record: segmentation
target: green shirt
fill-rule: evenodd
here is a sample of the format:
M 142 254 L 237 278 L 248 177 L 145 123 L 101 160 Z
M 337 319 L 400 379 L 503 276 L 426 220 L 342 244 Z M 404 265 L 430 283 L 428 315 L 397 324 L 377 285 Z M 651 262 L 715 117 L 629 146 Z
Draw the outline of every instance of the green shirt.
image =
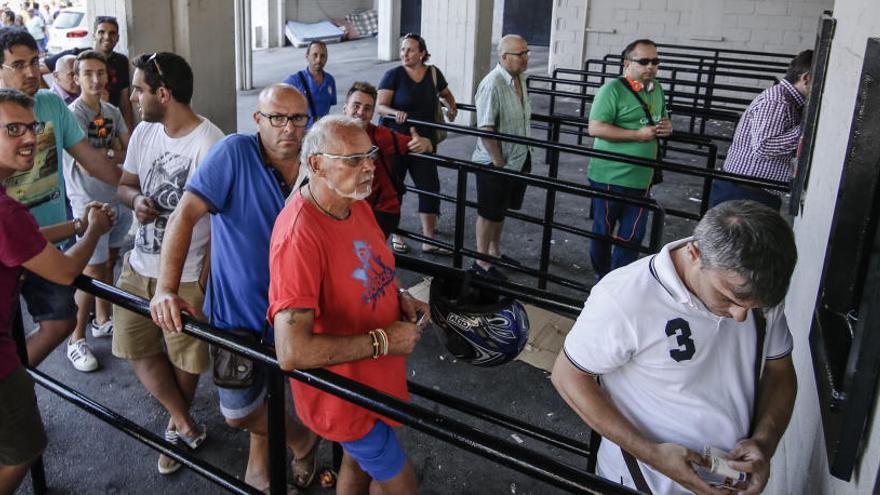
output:
M 637 130 L 649 124 L 641 105 L 629 89 L 619 80 L 615 79 L 604 84 L 597 93 L 591 106 L 589 119 L 604 122 L 624 129 Z M 653 174 L 653 168 L 597 158 L 591 158 L 588 171 L 588 178 L 596 182 L 645 190 L 650 185 Z M 655 159 L 657 155 L 657 141 L 639 142 L 612 142 L 595 137 L 593 147 L 597 150 L 613 152 L 644 158 Z M 655 123 L 668 116 L 665 104 L 665 97 L 660 84 L 655 83 L 651 91 L 643 89 L 639 94 L 649 107 Z

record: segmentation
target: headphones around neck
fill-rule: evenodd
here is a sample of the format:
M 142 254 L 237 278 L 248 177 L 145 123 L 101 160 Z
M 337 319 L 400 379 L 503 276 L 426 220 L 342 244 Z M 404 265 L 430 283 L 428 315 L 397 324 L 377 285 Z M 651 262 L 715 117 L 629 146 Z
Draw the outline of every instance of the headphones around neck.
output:
M 625 76 L 626 80 L 629 84 L 633 91 L 637 92 L 637 93 L 641 91 L 645 86 L 639 81 L 632 79 L 629 75 Z M 653 81 L 648 83 L 647 88 L 648 91 L 652 91 L 654 86 Z

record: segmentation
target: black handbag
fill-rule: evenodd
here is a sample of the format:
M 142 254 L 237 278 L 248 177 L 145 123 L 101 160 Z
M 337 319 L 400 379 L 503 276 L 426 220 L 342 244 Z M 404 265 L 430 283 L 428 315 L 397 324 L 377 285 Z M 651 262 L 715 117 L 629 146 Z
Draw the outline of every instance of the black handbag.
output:
M 232 351 L 226 349 L 217 345 L 211 344 L 209 350 L 212 359 L 213 379 L 216 386 L 224 388 L 238 389 L 251 387 L 254 382 L 256 364 L 252 360 Z M 225 331 L 240 340 L 256 343 L 261 343 L 262 337 L 252 330 L 230 329 Z

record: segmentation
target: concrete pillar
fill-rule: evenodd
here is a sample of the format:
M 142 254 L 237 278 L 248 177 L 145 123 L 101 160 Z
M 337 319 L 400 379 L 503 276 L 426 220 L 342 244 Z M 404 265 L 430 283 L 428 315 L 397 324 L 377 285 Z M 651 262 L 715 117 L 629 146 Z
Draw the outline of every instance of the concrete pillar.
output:
M 251 31 L 250 6 L 249 8 L 250 0 L 234 0 L 234 20 L 235 73 L 236 88 L 239 90 L 249 90 L 253 89 L 253 61 L 250 35 Z
M 193 68 L 195 89 L 192 104 L 195 111 L 209 119 L 225 132 L 230 133 L 236 130 L 236 99 L 234 53 L 234 36 L 235 30 L 233 2 L 218 3 L 206 0 L 126 0 L 125 4 L 129 38 L 129 53 L 135 56 L 139 54 L 158 51 L 170 51 L 185 57 Z
M 275 16 L 272 18 L 274 29 L 270 27 L 270 35 L 274 41 L 273 47 L 281 47 L 285 46 L 286 39 L 285 35 L 286 17 L 286 4 L 285 0 L 274 0 L 275 5 L 271 13 Z
M 258 0 L 255 2 L 250 2 L 252 50 L 270 48 L 270 26 L 271 22 L 270 13 L 270 5 L 272 2 Z
M 580 68 L 585 60 L 586 50 L 586 34 L 588 30 L 588 16 L 589 0 L 554 0 L 551 17 L 552 18 L 549 55 L 548 60 L 548 73 L 552 73 L 553 69 L 558 67 L 571 68 Z
M 399 0 L 377 0 L 378 20 L 379 26 L 377 48 L 377 59 L 381 61 L 391 61 L 399 59 L 400 15 L 401 6 Z
M 423 0 L 422 9 L 421 35 L 425 38 L 431 57 L 429 63 L 434 64 L 441 69 L 449 84 L 449 88 L 458 102 L 472 103 L 478 84 L 491 68 L 493 7 L 493 0 Z M 476 117 L 470 111 L 460 115 L 470 117 L 472 123 Z M 467 124 L 467 120 L 461 120 L 457 123 Z

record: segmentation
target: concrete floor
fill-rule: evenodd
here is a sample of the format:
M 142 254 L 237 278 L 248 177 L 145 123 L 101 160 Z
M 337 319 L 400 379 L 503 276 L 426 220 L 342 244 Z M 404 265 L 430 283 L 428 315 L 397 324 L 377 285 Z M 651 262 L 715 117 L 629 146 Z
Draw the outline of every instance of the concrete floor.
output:
M 215 486 L 186 470 L 165 478 L 156 471 L 156 453 L 38 387 L 38 398 L 51 443 L 44 457 L 51 493 L 89 494 L 108 493 L 154 494 L 159 492 L 197 494 L 219 492 Z M 518 361 L 493 369 L 478 369 L 452 359 L 437 337 L 424 338 L 409 360 L 409 379 L 586 442 L 588 430 L 555 393 L 545 372 Z M 562 491 L 407 428 L 399 429 L 402 442 L 417 471 L 421 494 L 554 494 Z M 40 367 L 45 372 L 157 433 L 162 431 L 168 417 L 135 378 L 128 364 L 111 356 L 110 341 L 89 339 L 103 367 L 89 376 L 73 370 L 60 348 Z M 247 455 L 246 436 L 224 425 L 209 375 L 200 383 L 193 410 L 197 420 L 207 425 L 210 440 L 198 451 L 199 456 L 240 477 L 243 473 Z M 330 46 L 327 70 L 335 76 L 341 96 L 355 79 L 377 83 L 384 72 L 398 63 L 375 63 L 375 40 L 363 40 Z M 592 280 L 585 239 L 559 232 L 553 238 L 551 271 L 587 281 Z M 304 50 L 290 47 L 254 53 L 255 84 L 258 88 L 281 79 L 304 66 Z M 536 266 L 541 239 L 539 227 L 512 221 L 506 228 L 505 246 L 509 246 L 508 254 Z M 584 466 L 584 459 L 550 448 L 530 439 L 450 412 L 440 405 L 415 398 L 414 402 L 465 421 L 493 434 L 547 454 L 574 466 Z M 667 182 L 655 190 L 657 196 L 680 208 L 695 209 L 700 187 L 694 179 L 667 177 Z M 588 228 L 586 201 L 570 197 L 561 199 L 557 210 L 560 220 Z M 256 130 L 250 117 L 254 109 L 257 90 L 239 93 L 238 120 L 242 133 Z M 441 154 L 467 159 L 473 150 L 474 138 L 453 135 L 441 146 Z M 586 164 L 582 158 L 562 156 L 559 176 L 584 184 Z M 693 224 L 668 218 L 664 237 L 671 240 L 687 233 Z M 532 47 L 531 72 L 545 74 L 547 54 L 546 47 Z M 453 226 L 452 208 L 446 205 L 440 222 L 441 238 L 449 241 Z M 543 205 L 543 191 L 529 189 L 526 205 Z M 473 212 L 468 213 L 465 241 L 473 248 Z M 442 172 L 443 191 L 454 191 L 452 171 Z M 410 286 L 422 279 L 418 274 L 402 272 L 399 277 Z M 405 215 L 402 225 L 407 229 L 417 229 L 416 215 Z M 325 444 L 320 453 L 320 465 L 330 465 L 330 450 Z M 546 113 L 546 99 L 534 98 L 535 113 Z M 403 211 L 415 211 L 414 195 L 408 195 Z M 534 173 L 546 174 L 546 164 L 536 162 Z M 314 485 L 307 493 L 315 494 L 328 492 Z M 471 103 L 469 95 L 456 95 L 459 102 Z M 29 480 L 19 493 L 32 493 Z M 472 178 L 468 197 L 476 198 Z M 431 257 L 433 261 L 449 263 L 449 258 Z M 574 296 L 569 290 L 551 289 Z M 542 206 L 533 210 L 539 216 Z

